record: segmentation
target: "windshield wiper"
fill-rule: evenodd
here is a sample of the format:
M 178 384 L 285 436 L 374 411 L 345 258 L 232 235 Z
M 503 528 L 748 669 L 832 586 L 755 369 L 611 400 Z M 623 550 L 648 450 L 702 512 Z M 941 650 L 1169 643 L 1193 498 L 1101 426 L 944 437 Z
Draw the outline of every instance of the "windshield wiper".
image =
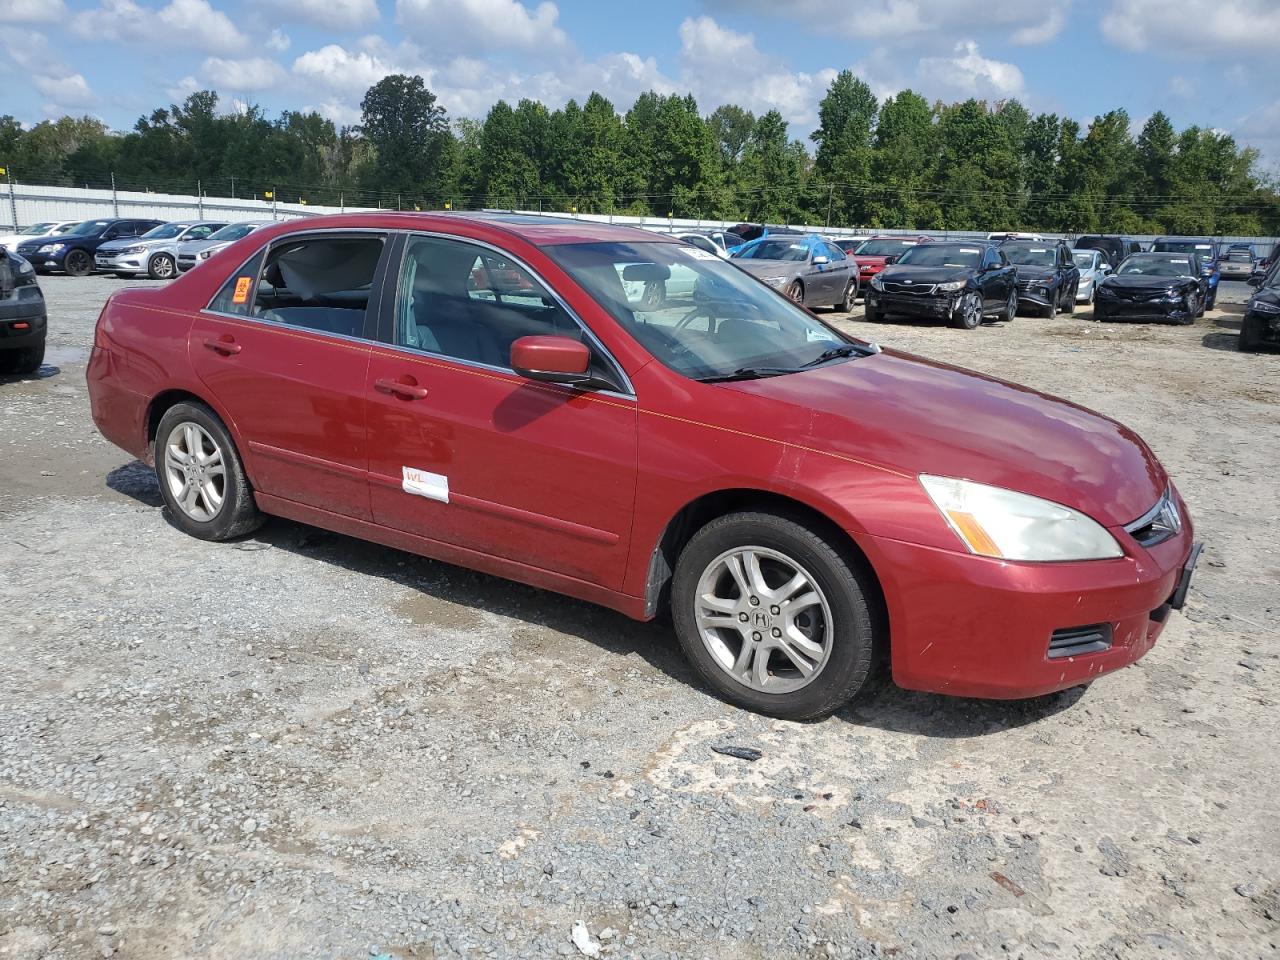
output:
M 802 367 L 806 368 L 820 365 L 836 359 L 845 358 L 856 355 L 867 355 L 867 351 L 858 345 L 846 344 L 833 348 L 827 349 L 813 359 L 803 364 Z
M 800 372 L 798 368 L 764 367 L 751 368 L 746 366 L 728 374 L 714 375 L 695 379 L 702 383 L 716 383 L 758 379 Z

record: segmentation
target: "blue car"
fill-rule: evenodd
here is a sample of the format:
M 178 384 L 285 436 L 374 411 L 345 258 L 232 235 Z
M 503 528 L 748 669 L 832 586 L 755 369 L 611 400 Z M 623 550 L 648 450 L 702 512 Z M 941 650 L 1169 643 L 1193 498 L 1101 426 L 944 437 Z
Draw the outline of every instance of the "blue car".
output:
M 1204 306 L 1207 311 L 1214 308 L 1221 275 L 1219 263 L 1219 251 L 1218 244 L 1210 238 L 1180 237 L 1163 237 L 1157 239 L 1152 247 L 1152 252 L 1177 253 L 1191 254 L 1199 259 L 1202 277 L 1207 281 L 1207 292 Z
M 782 234 L 790 236 L 802 236 L 801 231 L 792 228 L 780 227 L 770 227 L 759 225 L 739 224 L 731 229 L 745 241 L 728 247 L 727 251 L 731 256 L 757 240 Z
M 83 221 L 62 235 L 30 240 L 17 245 L 16 252 L 29 261 L 39 274 L 60 269 L 72 276 L 85 276 L 93 272 L 96 250 L 108 241 L 140 237 L 163 222 L 155 219 L 105 218 Z

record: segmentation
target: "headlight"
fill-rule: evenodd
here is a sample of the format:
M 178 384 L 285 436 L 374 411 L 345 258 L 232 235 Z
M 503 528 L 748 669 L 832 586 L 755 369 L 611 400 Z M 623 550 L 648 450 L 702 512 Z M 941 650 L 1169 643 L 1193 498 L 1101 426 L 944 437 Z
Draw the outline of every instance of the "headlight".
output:
M 883 283 L 883 277 L 879 274 L 877 274 L 870 279 L 870 286 L 874 289 L 880 291 L 884 290 Z
M 781 287 L 786 281 L 787 277 L 770 277 L 764 278 L 764 282 L 774 287 Z
M 211 251 L 207 250 L 202 250 L 197 253 L 197 259 L 204 260 L 209 258 L 211 254 Z
M 1097 291 L 1097 296 L 1105 298 L 1113 298 L 1115 295 L 1114 291 L 1104 283 L 1098 284 Z
M 122 250 L 117 251 L 121 254 L 135 254 L 143 251 L 147 248 L 141 245 L 135 245 L 120 249 Z
M 1032 496 L 974 482 L 921 474 L 919 479 L 926 492 L 952 528 L 973 554 L 1001 559 L 1039 562 L 1120 558 L 1123 553 L 1114 537 L 1096 521 L 1070 508 Z
M 46 244 L 39 247 L 37 251 L 39 253 L 56 253 L 64 249 L 65 244 L 61 243 L 56 243 L 54 244 Z
M 18 267 L 17 271 L 19 276 L 34 275 L 35 271 L 33 267 L 27 260 L 23 259 L 18 261 Z
M 1261 313 L 1272 314 L 1280 314 L 1280 306 L 1261 300 L 1254 300 L 1248 304 L 1248 309 Z
M 955 292 L 963 289 L 966 285 L 968 281 L 961 280 L 937 284 L 936 289 L 939 292 Z

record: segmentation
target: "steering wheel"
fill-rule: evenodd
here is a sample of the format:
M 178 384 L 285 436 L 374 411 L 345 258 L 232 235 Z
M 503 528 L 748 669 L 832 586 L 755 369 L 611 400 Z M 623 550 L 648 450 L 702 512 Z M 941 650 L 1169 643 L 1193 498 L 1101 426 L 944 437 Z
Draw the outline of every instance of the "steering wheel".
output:
M 697 318 L 704 316 L 708 319 L 708 333 L 714 333 L 714 323 L 717 319 L 717 315 L 710 303 L 703 303 L 697 305 L 676 323 L 674 329 L 682 330 L 688 327 Z

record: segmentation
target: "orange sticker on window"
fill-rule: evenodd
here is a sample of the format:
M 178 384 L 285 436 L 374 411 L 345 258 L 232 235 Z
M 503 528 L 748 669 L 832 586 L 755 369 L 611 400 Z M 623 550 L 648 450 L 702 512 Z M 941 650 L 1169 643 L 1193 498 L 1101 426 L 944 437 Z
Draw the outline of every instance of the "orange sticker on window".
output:
M 252 281 L 251 277 L 240 277 L 237 280 L 233 296 L 233 304 L 243 304 L 247 301 Z

